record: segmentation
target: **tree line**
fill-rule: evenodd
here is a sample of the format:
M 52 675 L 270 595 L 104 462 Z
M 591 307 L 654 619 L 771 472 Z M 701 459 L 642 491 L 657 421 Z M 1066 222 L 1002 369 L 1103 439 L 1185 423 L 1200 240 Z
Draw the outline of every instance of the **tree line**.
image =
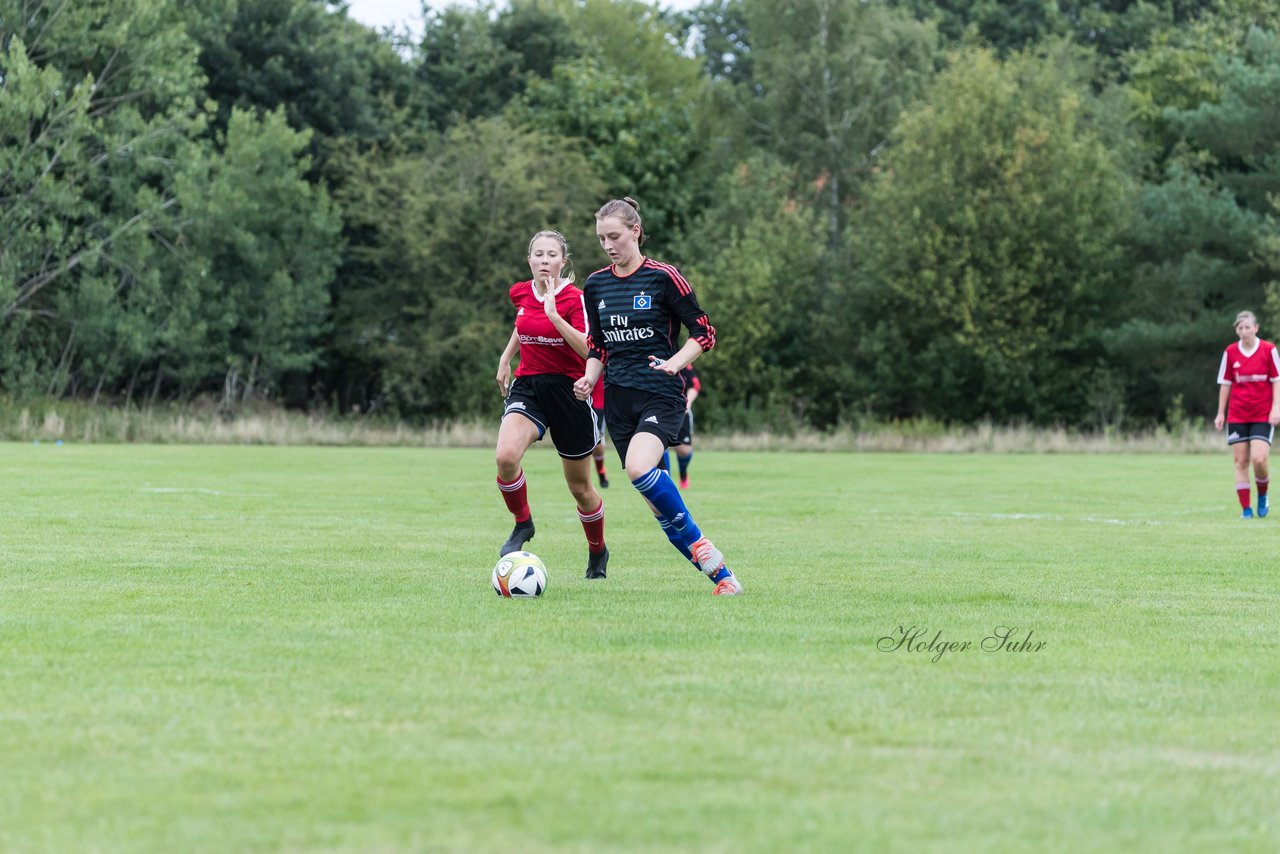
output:
M 699 403 L 703 425 L 825 428 L 870 418 L 1127 427 L 1214 410 L 1214 371 L 1238 309 L 1255 309 L 1266 331 L 1280 319 L 1280 11 L 1270 0 L 1015 0 L 711 0 L 685 14 L 634 0 L 512 0 L 429 12 L 421 38 L 351 21 L 344 4 L 305 0 L 0 0 L 0 389 L 13 400 L 46 395 L 135 405 L 213 397 L 230 409 L 264 397 L 290 407 L 428 421 L 496 415 L 495 365 L 513 321 L 505 290 L 524 273 L 527 237 L 548 226 L 565 232 L 580 279 L 603 264 L 591 214 L 605 200 L 627 194 L 641 200 L 651 255 L 681 267 L 717 326 L 718 348 L 697 364 L 709 392 Z

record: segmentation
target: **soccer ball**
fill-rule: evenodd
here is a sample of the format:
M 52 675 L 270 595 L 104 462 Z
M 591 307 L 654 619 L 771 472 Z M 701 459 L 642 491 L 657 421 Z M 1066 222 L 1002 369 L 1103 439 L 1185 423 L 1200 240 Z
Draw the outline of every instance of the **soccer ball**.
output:
M 517 551 L 505 555 L 499 560 L 492 573 L 491 582 L 496 594 L 506 598 L 533 598 L 541 596 L 545 589 L 547 582 L 546 569 L 540 558 L 528 551 Z

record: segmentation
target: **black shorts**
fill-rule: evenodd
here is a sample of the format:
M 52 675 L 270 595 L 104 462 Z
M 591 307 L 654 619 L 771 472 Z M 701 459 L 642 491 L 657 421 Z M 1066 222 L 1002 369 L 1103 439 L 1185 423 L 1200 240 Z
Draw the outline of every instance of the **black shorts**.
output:
M 1252 440 L 1263 440 L 1269 445 L 1273 442 L 1274 426 L 1266 422 L 1247 422 L 1245 423 L 1228 423 L 1226 431 L 1227 435 L 1227 443 L 1231 445 Z
M 554 445 L 561 457 L 568 459 L 580 459 L 591 455 L 601 436 L 601 426 L 589 402 L 577 399 L 573 391 L 573 379 L 566 376 L 545 374 L 515 377 L 504 404 L 503 418 L 514 413 L 524 416 L 537 426 L 539 441 L 550 429 Z
M 677 445 L 692 445 L 694 425 L 693 415 L 691 410 L 686 410 L 680 427 L 677 434 Z
M 609 385 L 606 390 L 605 411 L 611 438 L 624 466 L 630 442 L 636 433 L 651 433 L 660 439 L 665 447 L 678 444 L 678 432 L 686 410 L 682 401 L 676 397 L 663 397 L 648 391 L 619 386 Z

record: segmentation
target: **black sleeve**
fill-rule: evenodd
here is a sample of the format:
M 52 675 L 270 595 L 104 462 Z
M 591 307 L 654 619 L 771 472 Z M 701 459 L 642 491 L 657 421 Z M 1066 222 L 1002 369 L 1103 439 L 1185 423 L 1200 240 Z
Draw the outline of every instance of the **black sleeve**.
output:
M 584 285 L 583 291 L 584 295 L 584 309 L 588 326 L 586 335 L 587 359 L 596 358 L 603 363 L 607 362 L 607 355 L 601 347 L 602 342 L 597 338 L 600 328 L 598 304 L 592 297 L 589 290 L 590 284 L 589 280 Z
M 695 293 L 685 280 L 677 273 L 673 276 L 669 276 L 666 285 L 666 297 L 673 312 L 687 329 L 691 338 L 697 341 L 704 352 L 712 349 L 716 343 L 715 330 L 705 312 L 701 309 Z

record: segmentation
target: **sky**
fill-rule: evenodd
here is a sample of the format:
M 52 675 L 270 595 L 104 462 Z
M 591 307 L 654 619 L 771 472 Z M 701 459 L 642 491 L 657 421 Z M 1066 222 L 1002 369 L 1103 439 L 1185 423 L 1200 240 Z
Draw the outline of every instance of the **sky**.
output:
M 380 28 L 390 25 L 408 25 L 415 34 L 421 32 L 421 0 L 349 0 L 349 17 L 373 27 Z M 663 6 L 670 9 L 690 9 L 697 5 L 700 0 L 659 0 Z M 442 8 L 450 4 L 445 0 L 429 0 L 428 5 L 433 9 Z M 464 1 L 461 5 L 469 5 Z

